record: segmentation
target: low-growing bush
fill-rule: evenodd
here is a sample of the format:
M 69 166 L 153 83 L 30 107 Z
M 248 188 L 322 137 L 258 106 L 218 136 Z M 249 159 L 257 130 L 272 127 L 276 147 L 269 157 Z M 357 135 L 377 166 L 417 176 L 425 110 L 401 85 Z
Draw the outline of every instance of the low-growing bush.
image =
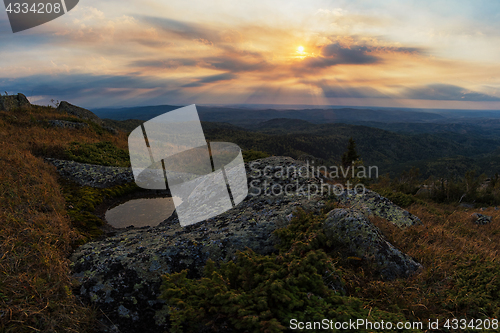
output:
M 334 265 L 334 258 L 330 257 L 321 247 L 327 247 L 327 241 L 321 230 L 321 225 L 324 215 L 319 216 L 299 212 L 289 226 L 276 232 L 281 239 L 279 254 L 266 256 L 257 254 L 249 249 L 243 252 L 238 252 L 236 260 L 220 263 L 219 268 L 213 261 L 208 261 L 204 270 L 204 276 L 198 280 L 187 279 L 187 271 L 165 275 L 161 297 L 168 302 L 173 332 L 198 332 L 207 326 L 217 332 L 227 329 L 245 332 L 286 332 L 296 322 L 320 322 L 326 318 L 335 322 L 346 322 L 358 318 L 364 318 L 374 321 L 382 320 L 396 322 L 405 320 L 401 314 L 385 312 L 375 308 L 369 308 L 358 298 L 345 296 L 343 292 L 343 282 Z M 346 331 L 365 332 L 371 331 L 360 328 Z M 319 331 L 317 327 L 306 331 Z
M 127 150 L 118 148 L 111 142 L 107 141 L 93 143 L 71 142 L 65 152 L 66 158 L 77 162 L 109 166 L 130 167 L 130 158 Z

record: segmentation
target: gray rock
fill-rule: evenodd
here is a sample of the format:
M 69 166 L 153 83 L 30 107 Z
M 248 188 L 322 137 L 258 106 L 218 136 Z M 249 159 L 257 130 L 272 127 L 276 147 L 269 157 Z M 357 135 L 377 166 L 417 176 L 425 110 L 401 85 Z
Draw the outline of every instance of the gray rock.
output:
M 31 107 L 31 105 L 26 96 L 20 93 L 16 95 L 0 96 L 0 111 L 9 111 L 13 109 L 24 107 Z
M 67 113 L 68 114 L 76 116 L 82 119 L 89 120 L 97 124 L 102 126 L 103 125 L 103 121 L 96 115 L 92 112 L 88 110 L 71 104 L 65 101 L 61 101 L 57 109 L 58 111 Z
M 484 225 L 492 222 L 492 216 L 489 216 L 477 213 L 473 213 L 471 216 L 471 218 L 475 224 L 482 225 Z
M 53 126 L 55 127 L 64 128 L 70 128 L 77 129 L 88 128 L 89 126 L 88 124 L 79 122 L 75 122 L 60 120 L 49 120 L 48 123 Z
M 256 160 L 245 164 L 247 175 L 247 181 L 250 195 L 255 196 L 261 195 L 270 197 L 280 195 L 313 197 L 322 196 L 327 192 L 320 192 L 321 184 L 326 178 L 312 171 L 312 167 L 305 162 L 296 160 L 290 157 L 275 156 Z
M 118 132 L 115 128 L 108 126 L 102 126 L 104 130 L 108 131 L 109 132 L 114 135 L 117 135 L 118 133 Z
M 132 182 L 134 181 L 133 174 L 131 168 L 104 166 L 91 164 L 81 163 L 73 161 L 63 160 L 51 158 L 45 158 L 46 161 L 54 165 L 61 176 L 71 180 L 82 186 L 88 186 L 98 188 L 107 188 Z
M 358 193 L 353 190 L 347 190 L 337 197 L 338 201 L 343 204 L 348 205 L 353 208 L 356 208 L 362 211 L 367 215 L 372 215 L 387 219 L 389 221 L 395 225 L 403 229 L 416 224 L 422 224 L 421 220 L 417 217 L 393 203 L 388 199 L 375 192 L 366 189 L 363 193 Z
M 189 268 L 188 278 L 198 278 L 201 274 L 201 270 L 209 258 L 217 262 L 234 259 L 236 251 L 249 248 L 263 255 L 275 253 L 276 238 L 272 233 L 275 229 L 285 226 L 290 222 L 287 218 L 299 206 L 309 210 L 319 210 L 324 204 L 319 198 L 309 199 L 302 197 L 253 197 L 250 196 L 236 207 L 214 218 L 186 227 L 181 227 L 175 213 L 169 218 L 156 227 L 129 230 L 103 240 L 88 243 L 78 248 L 72 256 L 72 270 L 81 283 L 80 296 L 87 301 L 96 305 L 124 332 L 160 332 L 166 329 L 167 314 L 163 308 L 164 302 L 157 299 L 160 293 L 161 279 L 162 274 L 178 272 Z
M 378 228 L 371 223 L 362 212 L 356 209 L 348 209 L 341 208 L 330 211 L 324 223 L 325 234 L 336 244 L 340 246 L 346 255 L 355 257 L 360 259 L 368 266 L 375 270 L 384 280 L 391 280 L 397 278 L 406 278 L 423 268 L 422 266 L 409 256 L 400 251 L 387 241 Z
M 80 297 L 101 309 L 122 332 L 155 332 L 167 329 L 168 314 L 164 302 L 159 299 L 162 274 L 189 269 L 189 278 L 198 278 L 208 258 L 217 261 L 226 261 L 234 258 L 236 251 L 248 248 L 265 255 L 275 253 L 275 244 L 279 241 L 271 232 L 289 224 L 297 207 L 310 211 L 319 211 L 324 205 L 325 196 L 320 193 L 307 192 L 321 185 L 323 179 L 307 170 L 307 164 L 288 157 L 270 157 L 245 164 L 250 192 L 245 200 L 232 209 L 218 216 L 184 228 L 180 226 L 176 213 L 155 227 L 123 230 L 108 238 L 88 243 L 78 248 L 71 257 L 73 274 L 80 280 Z M 374 264 L 384 278 L 405 277 L 418 269 L 419 265 L 390 245 L 360 212 L 355 214 L 356 225 L 371 231 L 357 234 L 352 227 L 346 232 L 337 220 L 346 221 L 343 217 L 332 213 L 324 225 L 330 236 L 341 235 L 347 241 L 351 236 L 357 244 L 352 250 L 365 250 L 370 252 L 356 254 L 361 257 L 368 253 L 374 254 L 377 258 Z M 96 168 L 86 171 L 91 166 L 51 160 L 61 172 L 66 173 L 68 177 L 81 178 L 84 184 L 102 184 L 92 179 L 106 178 L 99 172 L 108 170 Z M 364 203 L 367 208 L 373 198 L 377 198 L 374 210 L 384 212 L 395 222 L 398 215 L 403 219 L 402 225 L 415 223 L 415 219 L 374 193 L 370 193 L 365 201 L 361 197 L 345 196 L 353 203 Z M 119 172 L 118 168 L 114 168 L 115 175 L 126 175 L 127 181 L 133 180 L 130 169 Z M 368 236 L 369 240 L 359 241 L 362 236 Z M 384 208 L 384 203 L 391 207 Z M 335 232 L 336 227 L 342 231 Z

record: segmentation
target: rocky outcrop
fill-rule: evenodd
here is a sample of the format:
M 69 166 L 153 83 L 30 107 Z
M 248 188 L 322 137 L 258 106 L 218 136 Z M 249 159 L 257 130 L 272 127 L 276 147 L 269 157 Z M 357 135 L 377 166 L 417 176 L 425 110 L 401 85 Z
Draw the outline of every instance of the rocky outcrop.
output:
M 337 198 L 339 202 L 350 207 L 363 211 L 365 215 L 372 215 L 387 219 L 389 221 L 402 229 L 417 224 L 422 224 L 421 220 L 417 217 L 393 203 L 388 199 L 371 190 L 365 189 L 362 194 L 352 190 L 346 190 L 340 195 Z
M 165 329 L 167 314 L 163 308 L 164 302 L 156 298 L 160 295 L 161 275 L 189 268 L 189 278 L 199 278 L 202 269 L 209 258 L 217 262 L 223 260 L 232 260 L 237 250 L 249 248 L 260 254 L 270 254 L 275 252 L 274 245 L 277 240 L 272 234 L 275 229 L 287 225 L 296 207 L 302 207 L 309 210 L 319 210 L 324 204 L 319 198 L 309 200 L 304 196 L 299 198 L 285 197 L 249 197 L 235 208 L 216 217 L 185 228 L 181 227 L 175 213 L 168 219 L 156 227 L 130 230 L 101 241 L 88 243 L 80 247 L 72 256 L 73 272 L 81 280 L 80 294 L 83 299 L 96 305 L 105 312 L 112 322 L 118 324 L 121 332 L 160 332 Z
M 115 135 L 118 134 L 116 129 L 108 125 L 100 118 L 92 112 L 88 110 L 81 107 L 76 106 L 65 101 L 61 101 L 58 106 L 57 110 L 77 117 L 86 120 L 91 121 L 100 126 L 105 130 Z
M 78 117 L 78 118 L 88 120 L 93 122 L 99 125 L 103 125 L 103 121 L 96 115 L 92 112 L 88 110 L 71 104 L 65 101 L 61 101 L 57 109 L 58 111 L 67 113 L 68 114 Z
M 387 241 L 378 228 L 371 223 L 362 212 L 356 209 L 348 209 L 340 208 L 335 209 L 328 213 L 328 217 L 325 221 L 323 226 L 326 234 L 333 243 L 339 245 L 345 255 L 356 258 L 372 269 L 385 280 L 392 280 L 396 278 L 406 278 L 423 268 L 422 266 L 409 256 L 400 251 Z
M 133 174 L 131 168 L 121 167 L 114 167 L 89 164 L 51 158 L 45 158 L 46 161 L 54 165 L 61 176 L 71 180 L 82 186 L 88 186 L 98 188 L 107 188 L 118 185 L 126 184 L 134 181 Z
M 121 332 L 155 332 L 167 329 L 168 316 L 163 300 L 158 300 L 162 274 L 189 269 L 189 277 L 198 278 L 207 260 L 222 261 L 234 259 L 236 251 L 249 248 L 260 254 L 271 254 L 276 252 L 274 245 L 278 242 L 272 231 L 287 225 L 294 215 L 297 206 L 309 211 L 319 211 L 324 205 L 324 195 L 308 192 L 322 184 L 322 179 L 307 170 L 306 163 L 287 157 L 271 157 L 245 164 L 250 192 L 245 200 L 232 209 L 218 216 L 187 227 L 181 227 L 175 213 L 157 226 L 119 231 L 114 235 L 103 240 L 88 243 L 78 248 L 72 255 L 72 270 L 80 282 L 80 297 L 99 307 Z M 420 265 L 388 243 L 360 210 L 348 209 L 337 209 L 329 213 L 324 223 L 325 234 L 346 253 L 360 258 L 384 278 L 406 277 L 419 269 Z M 395 224 L 398 215 L 404 218 L 403 226 L 414 220 L 387 200 L 370 191 L 366 199 L 354 194 L 338 197 L 341 202 L 350 202 L 362 209 L 387 214 Z M 100 185 L 107 184 L 104 176 L 97 176 L 102 182 L 96 182 L 91 180 L 98 172 L 110 170 L 110 175 L 126 175 L 127 182 L 133 179 L 129 168 L 105 168 L 86 172 L 88 176 L 80 177 L 84 184 Z M 79 163 L 63 163 L 52 160 L 62 172 L 67 172 L 69 177 L 81 176 L 87 168 Z
M 60 120 L 50 120 L 48 121 L 49 125 L 50 125 L 54 127 L 65 128 L 80 129 L 84 128 L 88 128 L 89 126 L 88 124 L 79 122 L 75 122 Z
M 31 105 L 26 96 L 20 93 L 16 95 L 0 96 L 0 111 L 9 111 L 13 109 L 25 107 L 30 107 Z

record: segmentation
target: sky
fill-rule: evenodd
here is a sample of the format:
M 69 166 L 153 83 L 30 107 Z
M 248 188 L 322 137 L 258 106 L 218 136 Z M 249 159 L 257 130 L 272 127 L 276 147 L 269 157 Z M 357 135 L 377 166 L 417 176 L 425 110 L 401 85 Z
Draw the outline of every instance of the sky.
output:
M 0 6 L 0 92 L 12 94 L 22 92 L 35 104 L 45 105 L 64 100 L 86 108 L 136 106 L 140 105 L 237 104 L 343 105 L 360 106 L 500 110 L 500 1 L 418 1 L 370 0 L 328 1 L 320 0 L 298 1 L 277 1 L 271 0 L 233 1 L 81 0 L 75 8 L 63 16 L 40 26 L 14 34 L 10 27 L 6 11 Z

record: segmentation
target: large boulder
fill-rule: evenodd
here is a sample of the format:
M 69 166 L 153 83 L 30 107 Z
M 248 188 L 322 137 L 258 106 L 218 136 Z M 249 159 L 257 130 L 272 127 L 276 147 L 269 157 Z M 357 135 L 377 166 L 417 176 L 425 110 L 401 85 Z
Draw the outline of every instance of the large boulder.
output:
M 26 96 L 20 93 L 16 95 L 0 96 L 0 111 L 9 111 L 13 109 L 24 107 L 30 107 L 31 105 L 29 101 Z
M 249 248 L 258 253 L 265 255 L 274 253 L 277 240 L 272 233 L 278 228 L 286 226 L 297 206 L 310 210 L 319 210 L 324 204 L 319 198 L 309 199 L 305 196 L 297 197 L 249 197 L 236 207 L 214 218 L 182 228 L 175 213 L 169 218 L 158 226 L 129 230 L 103 240 L 88 243 L 78 248 L 72 256 L 72 269 L 75 275 L 81 281 L 80 296 L 88 302 L 95 304 L 106 313 L 110 320 L 118 326 L 121 332 L 162 332 L 166 327 L 167 314 L 163 308 L 164 302 L 158 299 L 163 274 L 189 270 L 188 278 L 200 278 L 201 270 L 209 258 L 217 262 L 234 259 L 236 251 Z
M 58 111 L 67 113 L 68 114 L 75 116 L 81 119 L 89 120 L 97 124 L 102 126 L 103 125 L 103 121 L 96 115 L 92 112 L 88 110 L 81 107 L 76 106 L 65 101 L 61 101 L 57 109 Z
M 248 248 L 263 255 L 275 253 L 275 246 L 278 240 L 272 231 L 288 225 L 298 207 L 308 211 L 318 212 L 324 205 L 325 196 L 316 190 L 322 183 L 321 177 L 307 170 L 307 164 L 288 157 L 270 157 L 245 164 L 249 193 L 245 200 L 232 209 L 220 215 L 187 227 L 181 227 L 178 218 L 175 213 L 157 226 L 136 229 L 120 230 L 113 236 L 86 244 L 78 248 L 71 257 L 73 271 L 81 284 L 79 289 L 81 298 L 103 310 L 107 317 L 123 332 L 158 332 L 167 329 L 168 315 L 164 302 L 159 299 L 162 275 L 187 269 L 191 278 L 198 278 L 207 260 L 226 261 L 234 258 L 236 251 Z M 361 249 L 372 252 L 378 258 L 372 265 L 386 278 L 409 276 L 418 265 L 387 243 L 362 214 L 357 214 L 347 232 L 341 221 L 347 221 L 335 210 L 325 222 L 325 230 L 331 238 L 343 239 L 348 243 L 350 238 L 361 244 L 352 250 L 357 256 L 362 257 Z M 72 175 L 76 165 L 62 164 L 58 168 L 73 178 L 81 176 L 81 168 Z M 364 234 L 356 234 L 355 228 L 360 226 L 369 231 Z M 120 173 L 130 179 L 130 168 Z M 359 240 L 364 236 L 369 237 L 363 242 Z M 380 205 L 387 201 L 381 200 Z
M 337 198 L 339 202 L 350 207 L 355 208 L 361 211 L 366 215 L 372 215 L 386 219 L 390 222 L 402 229 L 417 224 L 423 224 L 419 218 L 398 206 L 388 199 L 370 190 L 366 189 L 362 192 L 357 192 L 354 190 L 344 190 Z
M 406 278 L 421 269 L 423 267 L 412 258 L 400 251 L 387 241 L 378 228 L 372 224 L 362 212 L 356 209 L 348 209 L 340 208 L 335 209 L 328 213 L 328 217 L 325 221 L 323 227 L 327 236 L 345 255 L 359 259 L 381 276 L 382 279 L 389 280 L 397 278 Z

